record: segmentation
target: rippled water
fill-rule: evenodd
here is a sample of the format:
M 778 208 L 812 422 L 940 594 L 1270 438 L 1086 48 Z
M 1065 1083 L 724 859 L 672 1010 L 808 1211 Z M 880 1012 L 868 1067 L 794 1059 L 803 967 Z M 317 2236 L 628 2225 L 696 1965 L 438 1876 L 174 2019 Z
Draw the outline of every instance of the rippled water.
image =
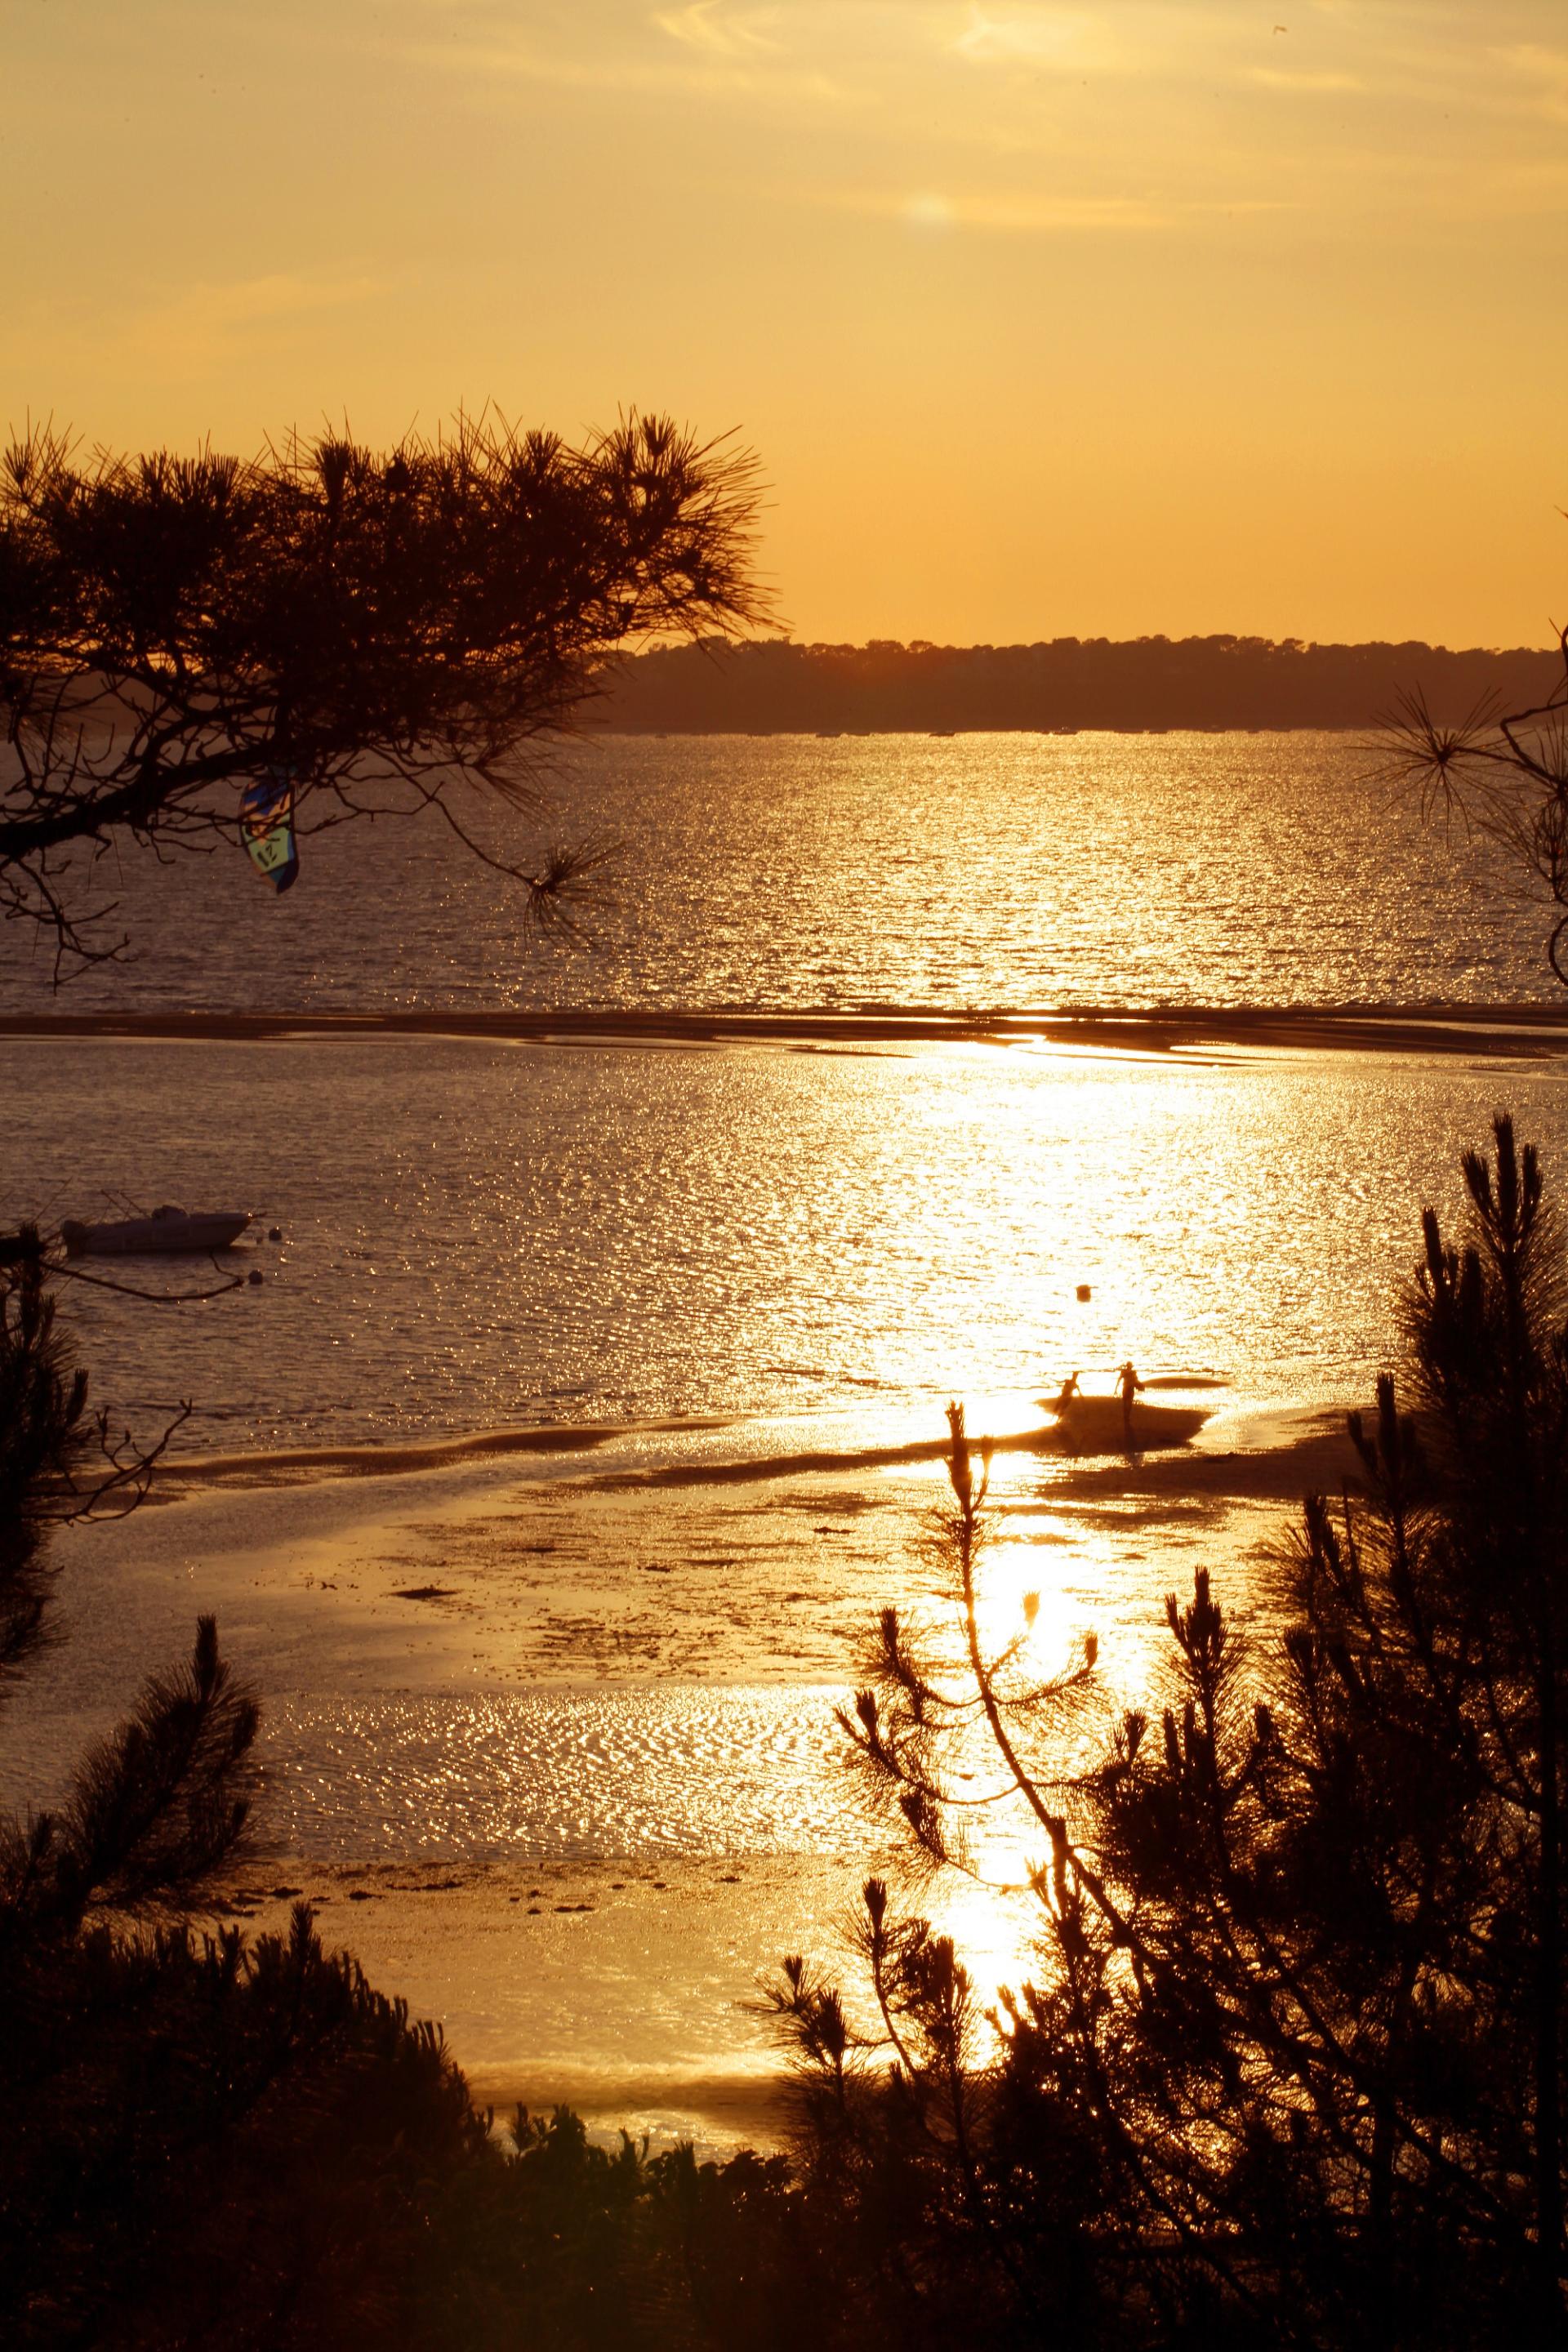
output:
M 1335 1055 L 1207 1065 L 972 1048 L 900 1055 L 479 1045 L 435 1038 L 259 1045 L 0 1042 L 10 1117 L 4 1214 L 37 1207 L 79 1213 L 106 1188 L 257 1210 L 263 1236 L 235 1257 L 266 1273 L 262 1287 L 163 1311 L 78 1286 L 69 1303 L 103 1395 L 144 1419 L 184 1396 L 199 1406 L 182 1446 L 390 1440 L 533 1423 L 645 1422 L 672 1415 L 851 1415 L 866 1441 L 958 1395 L 1027 1389 L 1134 1357 L 1147 1370 L 1207 1369 L 1267 1397 L 1359 1393 L 1387 1344 L 1392 1300 L 1413 1258 L 1423 1203 L 1455 1201 L 1458 1157 L 1505 1098 L 1558 1167 L 1568 1158 L 1568 1102 L 1556 1063 L 1507 1067 Z M 162 1262 L 147 1279 L 177 1283 L 180 1266 Z
M 554 1693 L 444 1702 L 411 1698 L 337 1706 L 298 1698 L 279 1710 L 270 1735 L 280 1749 L 306 1759 L 283 1778 L 279 1824 L 290 1843 L 329 1864 L 429 1856 L 484 1863 L 551 1856 L 830 1853 L 868 1843 L 868 1820 L 852 1811 L 833 1765 L 839 1740 L 820 1695 L 732 1686 L 721 1692 Z
M 557 809 L 542 833 L 619 838 L 616 896 L 592 954 L 537 950 L 520 940 L 516 891 L 469 857 L 436 819 L 361 824 L 305 843 L 300 886 L 275 901 L 241 856 L 100 866 L 100 895 L 121 901 L 105 935 L 131 929 L 138 960 L 72 983 L 68 1006 L 355 1008 L 395 1006 L 984 1006 L 1485 1003 L 1549 998 L 1540 916 L 1521 910 L 1495 851 L 1425 827 L 1411 795 L 1369 780 L 1368 756 L 1342 734 L 1241 735 L 596 739 L 566 753 L 552 779 Z M 47 959 L 25 960 L 14 931 L 0 976 L 0 1009 L 47 1003 Z M 468 813 L 499 848 L 497 811 Z

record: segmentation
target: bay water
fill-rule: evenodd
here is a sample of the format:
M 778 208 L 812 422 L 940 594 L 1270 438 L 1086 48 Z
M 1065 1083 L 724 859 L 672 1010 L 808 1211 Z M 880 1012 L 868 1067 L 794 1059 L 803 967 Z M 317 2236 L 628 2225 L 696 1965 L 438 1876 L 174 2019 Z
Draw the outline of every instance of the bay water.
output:
M 13 931 L 0 981 L 7 1122 L 0 1218 L 108 1215 L 125 1201 L 252 1210 L 235 1264 L 262 1282 L 178 1307 L 60 1286 L 98 1398 L 144 1437 L 188 1402 L 162 1506 L 68 1539 L 65 1591 L 76 1636 L 9 1716 L 12 1769 L 41 1789 L 206 1604 L 267 1693 L 268 1817 L 283 1875 L 409 1902 L 439 1869 L 452 1903 L 488 1886 L 533 1947 L 531 2004 L 472 1968 L 473 1927 L 384 1951 L 479 2068 L 616 2040 L 617 2096 L 648 2115 L 700 2111 L 627 2086 L 726 2051 L 762 2063 L 736 2001 L 790 1911 L 828 1898 L 762 1871 L 855 1863 L 869 1834 L 837 1773 L 831 1709 L 880 1600 L 919 1598 L 917 1533 L 941 1467 L 903 1458 L 962 1397 L 977 1429 L 1027 1430 L 1068 1372 L 1103 1394 L 1122 1359 L 1208 1416 L 1200 1452 L 1268 1447 L 1291 1417 L 1361 1401 L 1391 1352 L 1426 1202 L 1456 1211 L 1458 1155 L 1507 1105 L 1556 1175 L 1568 1166 L 1568 1095 L 1550 1030 L 1521 1058 L 1518 1023 L 1553 1009 L 1540 919 L 1490 845 L 1432 829 L 1343 737 L 596 739 L 562 756 L 541 830 L 624 844 L 592 946 L 542 945 L 525 935 L 517 890 L 423 819 L 307 838 L 300 887 L 275 900 L 234 856 L 108 875 L 135 954 L 54 994 Z M 1006 1456 L 1005 1581 L 1043 1590 L 1053 1639 L 1094 1623 L 1128 1676 L 1165 1590 L 1212 1559 L 1266 1619 L 1247 1560 L 1282 1513 L 1212 1496 L 1157 1512 L 1060 1499 L 1058 1460 Z M 647 1961 L 626 1957 L 658 1874 L 704 1922 L 689 1991 L 649 1995 Z M 1492 1013 L 1466 1051 L 1371 1050 L 1349 1014 Z M 1259 1018 L 1173 1052 L 1139 1019 L 1173 1005 Z M 384 1023 L 404 1013 L 530 1015 L 516 1036 L 398 1033 Z M 1124 1051 L 1065 1050 L 1047 1016 L 1089 1009 L 1128 1015 Z M 799 1014 L 801 1035 L 703 1044 L 694 1015 Z M 1022 1014 L 1005 1044 L 919 1034 L 921 1014 Z M 595 1874 L 589 1916 L 544 1899 L 543 1870 Z M 250 1043 L 224 1025 L 234 1013 L 297 1017 L 302 1032 Z M 115 1034 L 130 1015 L 181 1017 L 177 1036 Z M 1268 1014 L 1322 1015 L 1305 1052 Z

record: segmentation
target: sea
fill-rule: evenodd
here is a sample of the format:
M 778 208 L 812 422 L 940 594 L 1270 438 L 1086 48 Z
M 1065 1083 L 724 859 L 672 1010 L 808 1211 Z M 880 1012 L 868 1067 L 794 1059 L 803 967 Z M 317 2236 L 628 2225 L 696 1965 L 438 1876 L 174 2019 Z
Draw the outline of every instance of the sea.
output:
M 1495 844 L 1430 814 L 1342 734 L 585 739 L 541 769 L 531 812 L 476 799 L 458 813 L 489 866 L 429 813 L 308 835 L 297 888 L 276 898 L 232 845 L 179 861 L 103 858 L 83 881 L 123 954 L 55 989 L 49 943 L 11 925 L 0 954 L 1 1220 L 105 1217 L 163 1202 L 252 1213 L 245 1240 L 218 1262 L 80 1262 L 153 1297 L 62 1276 L 59 1309 L 115 1437 L 168 1444 L 151 1502 L 131 1519 L 62 1538 L 69 1641 L 12 1706 L 2 1735 L 12 1788 L 46 1795 L 206 1605 L 265 1695 L 268 1885 L 300 1883 L 339 1909 L 483 2076 L 701 2134 L 720 2109 L 689 2084 L 769 2064 L 744 1999 L 769 1946 L 802 1912 L 827 1936 L 838 1885 L 876 1840 L 841 1771 L 834 1717 L 882 1601 L 931 1604 L 920 1533 L 940 1489 L 944 1406 L 962 1400 L 975 1431 L 1026 1438 L 1068 1374 L 1102 1398 L 1129 1358 L 1160 1402 L 1204 1415 L 1199 1454 L 1254 1456 L 1331 1423 L 1393 1363 L 1425 1205 L 1458 1214 L 1460 1158 L 1505 1108 L 1542 1150 L 1549 1183 L 1568 1169 L 1568 1066 L 1542 911 Z M 1139 1503 L 1110 1456 L 1094 1496 L 1027 1444 L 997 1458 L 1006 1594 L 1042 1590 L 1044 1636 L 1068 1647 L 1093 1626 L 1128 1690 L 1152 1672 L 1163 1592 L 1211 1562 L 1266 1643 L 1273 1603 L 1261 1560 L 1289 1512 L 1238 1495 Z M 611 852 L 579 938 L 537 937 L 504 865 L 562 839 Z M 454 1903 L 491 1895 L 529 1946 L 502 1996 L 473 1963 L 476 1928 L 371 1931 L 439 1886 Z M 579 2063 L 591 2043 L 606 2080 L 587 2098 Z
M 0 1214 L 89 1218 L 163 1201 L 250 1209 L 256 1223 L 237 1262 L 265 1275 L 258 1295 L 158 1315 L 81 1286 L 72 1313 L 117 1408 L 146 1414 L 189 1398 L 184 1449 L 459 1435 L 505 1424 L 798 1412 L 1009 1388 L 1120 1359 L 1208 1367 L 1278 1393 L 1336 1393 L 1373 1363 L 1424 1200 L 1454 1198 L 1458 1156 L 1503 1096 L 1554 1134 L 1556 1058 L 1500 1068 L 1486 1031 L 1469 1054 L 1367 1054 L 1356 1017 L 1555 1010 L 1543 919 L 1493 844 L 1434 824 L 1342 734 L 600 739 L 569 748 L 542 776 L 536 821 L 481 804 L 462 814 L 493 854 L 524 860 L 554 837 L 618 844 L 585 942 L 531 937 L 520 892 L 431 816 L 356 823 L 305 840 L 300 886 L 279 898 L 232 854 L 99 865 L 82 887 L 125 954 L 54 989 L 48 940 L 11 926 L 0 963 L 0 1046 L 11 1105 Z M 713 1044 L 690 1033 L 691 1015 L 833 1014 L 833 1034 Z M 1121 1051 L 1079 1053 L 1026 1034 L 1027 1015 L 1123 1014 Z M 1231 1014 L 1230 1045 L 1171 1053 L 1141 1026 L 1167 1007 Z M 224 1034 L 225 1013 L 313 1016 L 351 1025 L 246 1044 Z M 1015 1017 L 1005 1045 L 915 1035 L 929 1015 Z M 1281 1013 L 1323 1015 L 1343 1052 L 1279 1049 Z M 115 1016 L 163 1014 L 206 1033 L 150 1039 L 113 1034 Z M 449 1034 L 407 1035 L 384 1024 L 410 1013 L 453 1016 Z M 464 1020 L 511 1013 L 516 1036 L 461 1034 Z

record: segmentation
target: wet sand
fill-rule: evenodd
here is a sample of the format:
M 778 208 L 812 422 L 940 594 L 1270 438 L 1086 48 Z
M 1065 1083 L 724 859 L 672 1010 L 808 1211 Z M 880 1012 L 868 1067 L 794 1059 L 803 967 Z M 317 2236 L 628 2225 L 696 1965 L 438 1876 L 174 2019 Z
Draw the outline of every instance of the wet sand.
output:
M 722 1424 L 672 1425 L 706 1456 L 628 1471 L 489 1447 L 486 1440 L 400 1451 L 393 1464 L 304 1455 L 279 1486 L 261 1457 L 172 1465 L 169 1507 L 68 1539 L 65 1601 L 92 1635 L 39 1676 L 41 1703 L 6 1727 L 41 1769 L 122 1709 L 145 1666 L 186 1643 L 195 1608 L 215 1608 L 229 1648 L 264 1691 L 265 1853 L 237 1873 L 226 1897 L 236 1916 L 278 1925 L 295 1898 L 312 1901 L 326 1940 L 355 1950 L 374 1979 L 441 2021 L 482 2105 L 574 2104 L 594 2122 L 723 2147 L 775 2138 L 784 2124 L 779 2057 L 750 2007 L 759 1973 L 790 1949 L 833 1955 L 841 1914 L 877 1856 L 880 1834 L 851 1801 L 832 1720 L 879 1606 L 931 1604 L 917 1539 L 942 1487 L 942 1444 L 766 1452 L 736 1463 Z M 1134 1689 L 1160 1641 L 1163 1595 L 1207 1566 L 1241 1617 L 1268 1633 L 1270 1588 L 1258 1559 L 1308 1489 L 1337 1489 L 1352 1465 L 1340 1415 L 1245 1409 L 1210 1397 L 1137 1402 L 1134 1452 L 1100 1450 L 1121 1431 L 1118 1402 L 1094 1398 L 1057 1422 L 1001 1431 L 994 1467 L 995 1532 L 987 1570 L 1001 1595 L 1040 1588 L 1047 1640 L 1065 1654 L 1096 1629 L 1108 1687 Z M 991 1981 L 1027 1972 L 1026 1918 L 991 1927 Z
M 626 1439 L 624 1423 L 558 1424 L 488 1432 L 410 1444 L 257 1450 L 221 1454 L 175 1454 L 161 1464 L 154 1483 L 158 1499 L 172 1499 L 187 1489 L 216 1484 L 256 1486 L 327 1478 L 401 1476 L 508 1454 L 588 1454 Z M 766 1483 L 789 1476 L 873 1471 L 942 1461 L 950 1443 L 944 1435 L 888 1445 L 820 1447 L 746 1454 L 729 1460 L 705 1458 L 605 1473 L 588 1482 L 601 1487 L 712 1486 Z M 1054 1415 L 1037 1426 L 975 1436 L 997 1453 L 1072 1456 L 1120 1447 L 1129 1456 L 1184 1446 L 1194 1439 L 1209 1416 L 1206 1409 L 1138 1402 L 1130 1431 L 1116 1398 L 1088 1397 L 1075 1401 L 1066 1419 Z M 734 1429 L 738 1424 L 723 1416 L 690 1416 L 638 1424 L 639 1438 L 682 1437 Z
M 790 1950 L 830 1951 L 868 1867 L 853 1861 L 785 1857 L 658 1860 L 606 1858 L 595 1865 L 541 1864 L 474 1870 L 375 1865 L 353 1871 L 247 1872 L 226 1914 L 258 1928 L 284 1926 L 290 1905 L 269 1889 L 296 1884 L 315 1910 L 323 1941 L 353 1949 L 374 1982 L 403 1993 L 416 2013 L 440 2021 L 462 2062 L 477 2104 L 505 2116 L 520 2105 L 538 2113 L 570 2105 L 597 2131 L 630 2130 L 659 2146 L 691 2137 L 703 2153 L 724 2154 L 742 2145 L 777 2146 L 789 2125 L 788 2084 L 778 2048 L 756 2009 L 759 1978 Z
M 595 1863 L 413 1866 L 384 1864 L 308 1874 L 325 1937 L 355 1948 L 372 1974 L 443 2021 L 482 2105 L 575 2106 L 595 2129 L 648 2132 L 656 2145 L 691 2136 L 707 2153 L 779 2142 L 788 2130 L 788 2084 L 778 2052 L 752 2010 L 758 1974 L 793 1949 L 834 1956 L 844 1915 L 868 1871 L 889 1863 L 868 1822 L 837 1853 L 605 1858 Z M 658 1624 L 641 1629 L 672 1670 L 689 1675 L 718 1640 L 755 1674 L 830 1675 L 840 1685 L 813 1693 L 826 1726 L 852 1658 L 855 1637 L 888 1588 L 889 1549 L 884 1536 L 857 1573 L 825 1535 L 889 1515 L 907 1541 L 919 1509 L 884 1473 L 882 1496 L 789 1470 L 769 1505 L 748 1494 L 751 1536 L 790 1576 L 762 1575 L 754 1549 L 738 1575 L 736 1517 L 724 1508 L 721 1474 L 708 1482 L 716 1524 L 692 1478 L 677 1497 L 645 1483 L 628 1491 L 578 1486 L 567 1507 L 588 1516 L 604 1541 L 683 1554 L 658 1580 Z M 1353 1465 L 1339 1414 L 1261 1415 L 1230 1444 L 1056 1465 L 1049 1490 L 1058 1538 L 1076 1524 L 1127 1561 L 1142 1551 L 1142 1589 L 1184 1583 L 1196 1559 L 1217 1564 L 1233 1603 L 1242 1559 L 1277 1536 L 1307 1490 L 1338 1490 Z M 1017 1981 L 1027 1970 L 1028 1909 L 1001 1903 L 983 1979 Z M 1040 1559 L 1038 1498 L 1025 1483 L 998 1494 L 999 1544 L 1020 1540 Z M 721 1598 L 699 1565 L 701 1542 L 718 1525 L 732 1596 L 760 1589 L 750 1610 Z M 612 1664 L 579 1595 L 571 1647 L 581 1661 L 585 1642 Z M 607 1647 L 618 1677 L 635 1670 L 636 1619 Z M 1075 1601 L 1083 1622 L 1130 1602 L 1102 1587 Z M 450 1526 L 440 1542 L 451 1579 L 473 1572 L 453 1566 Z M 461 1585 L 436 1607 L 460 1606 Z
M 1184 1502 L 1245 1502 L 1297 1505 L 1310 1493 L 1335 1494 L 1356 1476 L 1358 1465 L 1342 1411 L 1329 1410 L 1258 1418 L 1252 1443 L 1166 1452 L 1149 1448 L 1131 1457 L 1097 1461 L 1060 1476 L 1052 1491 L 1065 1498 L 1117 1497 L 1125 1501 L 1140 1497 Z

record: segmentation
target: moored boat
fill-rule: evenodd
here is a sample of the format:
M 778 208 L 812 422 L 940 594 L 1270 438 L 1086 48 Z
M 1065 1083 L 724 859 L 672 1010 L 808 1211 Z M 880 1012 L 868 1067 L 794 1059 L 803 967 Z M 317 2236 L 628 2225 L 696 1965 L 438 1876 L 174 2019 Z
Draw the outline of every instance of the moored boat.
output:
M 117 1255 L 206 1253 L 230 1246 L 251 1222 L 250 1213 L 238 1211 L 192 1213 L 167 1203 L 147 1216 L 103 1223 L 65 1220 L 59 1230 L 68 1254 Z

